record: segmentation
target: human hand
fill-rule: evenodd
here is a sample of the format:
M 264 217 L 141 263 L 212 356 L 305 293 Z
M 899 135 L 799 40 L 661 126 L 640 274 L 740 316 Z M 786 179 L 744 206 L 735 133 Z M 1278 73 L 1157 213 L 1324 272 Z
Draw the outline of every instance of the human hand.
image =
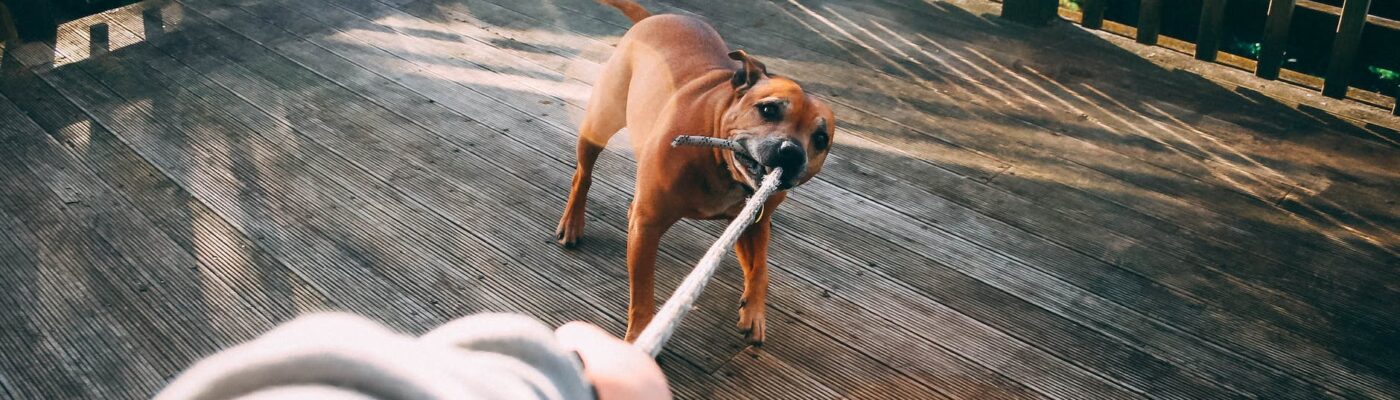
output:
M 661 399 L 670 399 L 672 396 L 663 373 L 652 357 L 594 325 L 582 322 L 572 322 L 562 326 L 554 332 L 560 344 L 577 352 L 583 361 L 585 377 L 592 382 L 600 400 Z

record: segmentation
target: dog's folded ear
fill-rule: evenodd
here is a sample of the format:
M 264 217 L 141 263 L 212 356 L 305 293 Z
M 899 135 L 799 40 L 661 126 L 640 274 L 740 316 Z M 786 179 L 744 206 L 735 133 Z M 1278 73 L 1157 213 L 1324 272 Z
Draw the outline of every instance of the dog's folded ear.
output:
M 766 66 L 761 62 L 751 57 L 744 50 L 736 50 L 728 53 L 728 57 L 734 60 L 740 61 L 742 65 L 741 69 L 736 70 L 731 82 L 735 89 L 741 92 L 750 88 L 760 80 L 767 75 Z

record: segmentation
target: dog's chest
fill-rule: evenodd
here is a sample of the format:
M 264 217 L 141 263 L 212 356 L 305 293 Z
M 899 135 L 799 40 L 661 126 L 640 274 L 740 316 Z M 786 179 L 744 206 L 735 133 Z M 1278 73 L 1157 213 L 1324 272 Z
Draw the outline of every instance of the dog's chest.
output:
M 735 184 L 728 189 L 716 193 L 712 192 L 707 198 L 699 200 L 696 209 L 696 214 L 691 218 L 700 219 L 727 219 L 732 218 L 737 215 L 741 211 L 747 196 L 747 192 L 742 185 Z

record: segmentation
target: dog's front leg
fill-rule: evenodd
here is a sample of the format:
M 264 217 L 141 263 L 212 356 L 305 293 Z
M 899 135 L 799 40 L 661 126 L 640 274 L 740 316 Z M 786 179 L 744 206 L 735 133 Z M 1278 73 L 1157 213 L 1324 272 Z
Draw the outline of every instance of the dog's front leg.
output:
M 629 292 L 628 325 L 625 340 L 632 343 L 652 319 L 656 308 L 654 294 L 654 269 L 660 241 L 664 234 L 678 219 L 647 208 L 649 203 L 638 200 L 633 203 L 629 218 L 628 241 L 627 249 L 628 257 Z
M 765 315 L 768 284 L 768 272 L 766 262 L 768 245 L 771 232 L 771 218 L 775 209 L 785 199 L 785 193 L 777 193 L 765 203 L 763 215 L 741 235 L 736 244 L 735 252 L 744 274 L 744 287 L 740 303 L 738 327 L 750 344 L 760 345 L 765 341 L 766 329 Z

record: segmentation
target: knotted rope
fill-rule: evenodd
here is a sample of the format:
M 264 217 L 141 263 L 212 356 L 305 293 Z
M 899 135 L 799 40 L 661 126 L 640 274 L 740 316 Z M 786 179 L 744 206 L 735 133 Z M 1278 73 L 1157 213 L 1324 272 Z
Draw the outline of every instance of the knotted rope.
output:
M 775 167 L 772 171 L 765 175 L 760 185 L 748 200 L 738 216 L 734 218 L 717 240 L 707 251 L 690 274 L 684 280 L 634 341 L 634 345 L 655 357 L 678 326 L 681 320 L 691 308 L 716 270 L 722 259 L 735 243 L 742 232 L 755 222 L 764 202 L 777 191 L 783 169 Z M 685 146 L 712 147 L 726 149 L 752 158 L 745 147 L 734 141 L 710 137 L 696 136 L 679 136 L 672 141 L 672 147 Z

